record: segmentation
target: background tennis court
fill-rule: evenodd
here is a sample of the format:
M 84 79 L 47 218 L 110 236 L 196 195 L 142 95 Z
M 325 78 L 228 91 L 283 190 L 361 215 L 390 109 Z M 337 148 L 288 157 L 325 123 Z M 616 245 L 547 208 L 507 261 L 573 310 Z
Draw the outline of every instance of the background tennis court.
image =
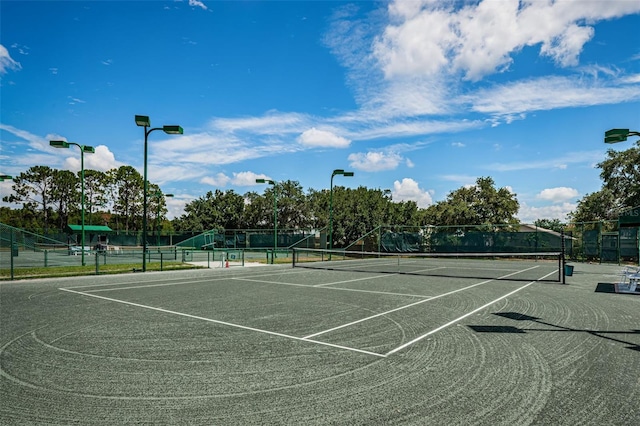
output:
M 598 282 L 614 282 L 621 267 L 579 264 L 568 284 L 315 270 L 275 266 L 35 280 L 0 284 L 0 423 L 45 422 L 50 424 L 91 423 L 299 424 L 396 423 L 431 424 L 628 424 L 639 423 L 640 297 L 594 292 Z

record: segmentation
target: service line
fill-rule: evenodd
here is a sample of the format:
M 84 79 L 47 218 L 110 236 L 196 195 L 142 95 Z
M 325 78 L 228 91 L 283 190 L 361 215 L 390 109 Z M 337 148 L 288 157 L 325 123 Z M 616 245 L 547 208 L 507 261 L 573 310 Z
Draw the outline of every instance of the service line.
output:
M 455 290 L 435 296 L 430 297 L 413 303 L 380 313 L 345 324 L 329 329 L 321 331 L 305 337 L 306 338 L 310 338 L 353 325 L 372 319 L 405 309 L 424 303 L 431 301 L 453 294 L 473 288 L 480 285 L 495 281 L 495 279 L 490 279 Z M 537 267 L 536 266 L 520 271 L 516 272 L 499 277 L 498 279 L 504 279 L 508 277 Z M 552 275 L 550 274 L 546 276 Z
M 294 340 L 308 342 L 336 348 L 365 354 L 383 358 L 387 356 L 381 354 L 364 350 L 310 339 L 304 337 L 302 338 L 272 331 L 259 329 L 232 323 L 194 315 L 189 314 L 141 304 L 122 300 L 63 288 L 59 288 L 59 290 L 118 303 L 156 311 L 214 323 L 236 328 L 277 336 Z
M 423 339 L 456 323 L 467 317 L 476 313 L 508 297 L 526 288 L 535 283 L 539 282 L 539 280 L 530 282 L 523 286 L 496 299 L 459 317 L 428 332 L 386 353 L 385 356 L 391 355 Z M 539 279 L 541 280 L 556 273 L 555 271 Z

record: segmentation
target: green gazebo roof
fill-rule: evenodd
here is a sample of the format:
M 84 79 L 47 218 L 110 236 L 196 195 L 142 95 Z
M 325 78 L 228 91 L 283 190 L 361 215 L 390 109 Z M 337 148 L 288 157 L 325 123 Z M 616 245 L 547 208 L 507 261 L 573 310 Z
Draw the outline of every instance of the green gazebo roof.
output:
M 84 225 L 85 233 L 108 233 L 114 231 L 107 226 L 101 225 Z M 82 232 L 82 225 L 73 225 L 69 224 L 65 229 L 67 233 L 73 234 Z

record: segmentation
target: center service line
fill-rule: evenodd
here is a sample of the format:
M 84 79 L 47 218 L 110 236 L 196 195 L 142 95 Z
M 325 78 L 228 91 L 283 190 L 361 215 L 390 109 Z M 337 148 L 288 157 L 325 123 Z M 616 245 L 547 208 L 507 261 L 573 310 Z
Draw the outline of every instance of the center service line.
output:
M 324 330 L 304 337 L 306 338 L 310 338 L 353 325 L 391 313 L 411 307 L 430 301 L 472 288 L 481 285 L 494 281 L 496 279 L 490 279 L 465 287 L 425 299 L 381 313 L 345 324 L 330 329 Z M 520 271 L 516 272 L 499 277 L 498 279 L 503 279 L 515 274 L 523 272 L 527 270 L 537 268 L 536 266 Z M 388 355 L 394 351 L 386 354 Z
M 97 298 L 105 300 L 157 311 L 170 314 L 191 318 L 242 329 L 286 338 L 300 341 L 304 341 L 350 351 L 357 352 L 378 357 L 384 358 L 387 356 L 381 354 L 359 349 L 314 340 L 307 338 L 302 338 L 281 333 L 265 330 L 255 328 L 227 322 L 213 319 L 155 307 L 140 304 L 93 294 L 68 289 L 62 288 L 58 288 L 60 290 L 85 296 Z
M 539 281 L 540 280 L 530 282 L 522 287 L 517 289 L 498 298 L 457 318 L 418 337 L 386 353 L 385 356 L 388 356 L 405 348 L 431 335 L 460 321 L 465 318 L 482 310 L 489 306 L 514 294 Z M 541 278 L 541 280 L 551 275 L 556 273 L 555 271 L 548 274 Z

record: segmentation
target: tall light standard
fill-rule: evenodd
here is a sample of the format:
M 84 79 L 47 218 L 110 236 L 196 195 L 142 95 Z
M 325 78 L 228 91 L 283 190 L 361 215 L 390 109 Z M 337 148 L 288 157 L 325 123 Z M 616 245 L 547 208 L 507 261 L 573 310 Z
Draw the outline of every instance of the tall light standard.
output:
M 155 229 L 156 227 L 156 233 L 157 245 L 159 248 L 160 244 L 160 228 L 159 224 L 160 218 L 161 200 L 163 195 L 161 191 L 158 191 L 153 194 L 157 199 L 157 211 L 156 224 Z M 164 194 L 164 197 L 174 197 L 174 195 L 169 193 L 170 194 Z
M 147 193 L 148 189 L 147 172 L 147 154 L 148 136 L 152 131 L 161 130 L 168 134 L 183 134 L 183 128 L 177 125 L 165 125 L 161 127 L 147 129 L 150 127 L 150 121 L 149 116 L 135 115 L 135 122 L 137 126 L 144 127 L 144 170 L 143 215 L 143 259 L 142 270 L 146 272 L 147 233 Z
M 346 177 L 350 177 L 354 176 L 354 172 L 347 172 L 342 169 L 337 169 L 332 172 L 331 179 L 330 189 L 329 224 L 329 250 L 332 250 L 333 246 L 332 244 L 333 240 L 332 241 L 333 225 L 333 207 L 332 203 L 333 195 L 333 180 L 334 176 L 338 175 L 342 175 Z
M 629 136 L 640 136 L 640 132 L 636 131 L 631 131 L 628 129 L 612 129 L 605 132 L 604 142 L 609 144 L 621 142 L 626 141 Z
M 628 129 L 611 129 L 607 131 L 606 130 L 605 135 L 604 142 L 610 144 L 626 141 L 629 136 L 636 136 L 640 137 L 640 132 L 636 131 L 632 131 Z M 633 226 L 637 226 L 637 223 L 634 223 Z M 640 245 L 638 249 L 640 253 Z M 619 227 L 620 225 L 620 218 L 619 220 Z M 640 244 L 640 241 L 637 242 Z M 640 256 L 639 254 L 639 260 Z
M 277 189 L 276 182 L 272 180 L 266 179 L 256 179 L 256 183 L 265 183 L 273 185 L 274 195 L 274 251 L 273 256 L 272 263 L 275 263 L 275 259 L 277 248 Z
M 81 155 L 81 260 L 82 266 L 85 266 L 85 212 L 84 203 L 85 199 L 84 190 L 84 153 L 95 153 L 95 147 L 59 140 L 52 140 L 49 145 L 58 148 L 68 148 L 72 145 L 79 147 Z

